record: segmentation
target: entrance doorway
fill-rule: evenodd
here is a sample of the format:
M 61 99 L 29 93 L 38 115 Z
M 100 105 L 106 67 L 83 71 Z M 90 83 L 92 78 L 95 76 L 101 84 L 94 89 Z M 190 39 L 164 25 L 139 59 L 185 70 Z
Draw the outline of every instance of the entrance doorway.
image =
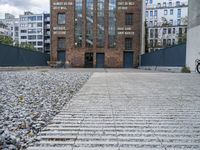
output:
M 88 68 L 93 68 L 93 53 L 85 53 L 85 67 Z
M 104 53 L 96 53 L 96 68 L 104 68 L 104 63 L 105 57 Z
M 134 53 L 132 52 L 124 52 L 124 59 L 123 57 L 124 61 L 123 59 L 124 64 L 124 68 L 133 68 L 133 61 L 134 63 L 133 59 Z

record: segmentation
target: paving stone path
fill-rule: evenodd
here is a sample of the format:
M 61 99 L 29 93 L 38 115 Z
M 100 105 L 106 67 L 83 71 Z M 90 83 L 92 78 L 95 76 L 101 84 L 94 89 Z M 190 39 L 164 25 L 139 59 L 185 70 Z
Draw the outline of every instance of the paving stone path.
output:
M 200 76 L 195 74 L 191 75 L 183 74 L 159 73 L 110 73 L 94 73 L 92 77 L 64 108 L 38 136 L 41 139 L 33 146 L 28 148 L 28 150 L 200 150 Z

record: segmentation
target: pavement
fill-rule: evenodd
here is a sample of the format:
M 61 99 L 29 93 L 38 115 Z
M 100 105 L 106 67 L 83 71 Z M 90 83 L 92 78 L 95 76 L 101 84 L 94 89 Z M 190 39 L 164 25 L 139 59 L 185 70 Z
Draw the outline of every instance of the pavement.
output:
M 76 95 L 72 98 L 70 102 L 64 106 L 63 110 L 52 120 L 50 124 L 41 131 L 38 136 L 39 141 L 27 149 L 30 150 L 200 150 L 200 75 L 196 74 L 165 73 L 139 72 L 128 71 L 124 72 L 116 71 L 118 72 L 107 71 L 109 72 L 95 72 L 91 78 Z

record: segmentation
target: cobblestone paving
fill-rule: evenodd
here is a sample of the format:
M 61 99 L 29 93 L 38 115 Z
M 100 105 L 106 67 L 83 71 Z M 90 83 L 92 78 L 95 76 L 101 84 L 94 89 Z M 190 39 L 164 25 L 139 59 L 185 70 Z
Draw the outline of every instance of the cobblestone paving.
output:
M 52 121 L 38 136 L 40 140 L 33 146 L 27 149 L 32 150 L 200 150 L 200 76 L 196 74 L 189 75 L 185 74 L 157 73 L 110 73 L 94 73 L 92 77 L 79 92 Z

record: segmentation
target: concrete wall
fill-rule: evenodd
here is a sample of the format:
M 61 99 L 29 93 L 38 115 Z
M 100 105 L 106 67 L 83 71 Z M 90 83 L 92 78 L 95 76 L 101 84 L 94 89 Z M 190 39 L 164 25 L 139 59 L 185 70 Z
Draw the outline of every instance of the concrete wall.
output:
M 189 0 L 189 23 L 188 27 L 187 44 L 186 60 L 186 64 L 189 68 L 190 66 L 191 71 L 195 71 L 195 61 L 196 59 L 200 59 L 200 0 Z

